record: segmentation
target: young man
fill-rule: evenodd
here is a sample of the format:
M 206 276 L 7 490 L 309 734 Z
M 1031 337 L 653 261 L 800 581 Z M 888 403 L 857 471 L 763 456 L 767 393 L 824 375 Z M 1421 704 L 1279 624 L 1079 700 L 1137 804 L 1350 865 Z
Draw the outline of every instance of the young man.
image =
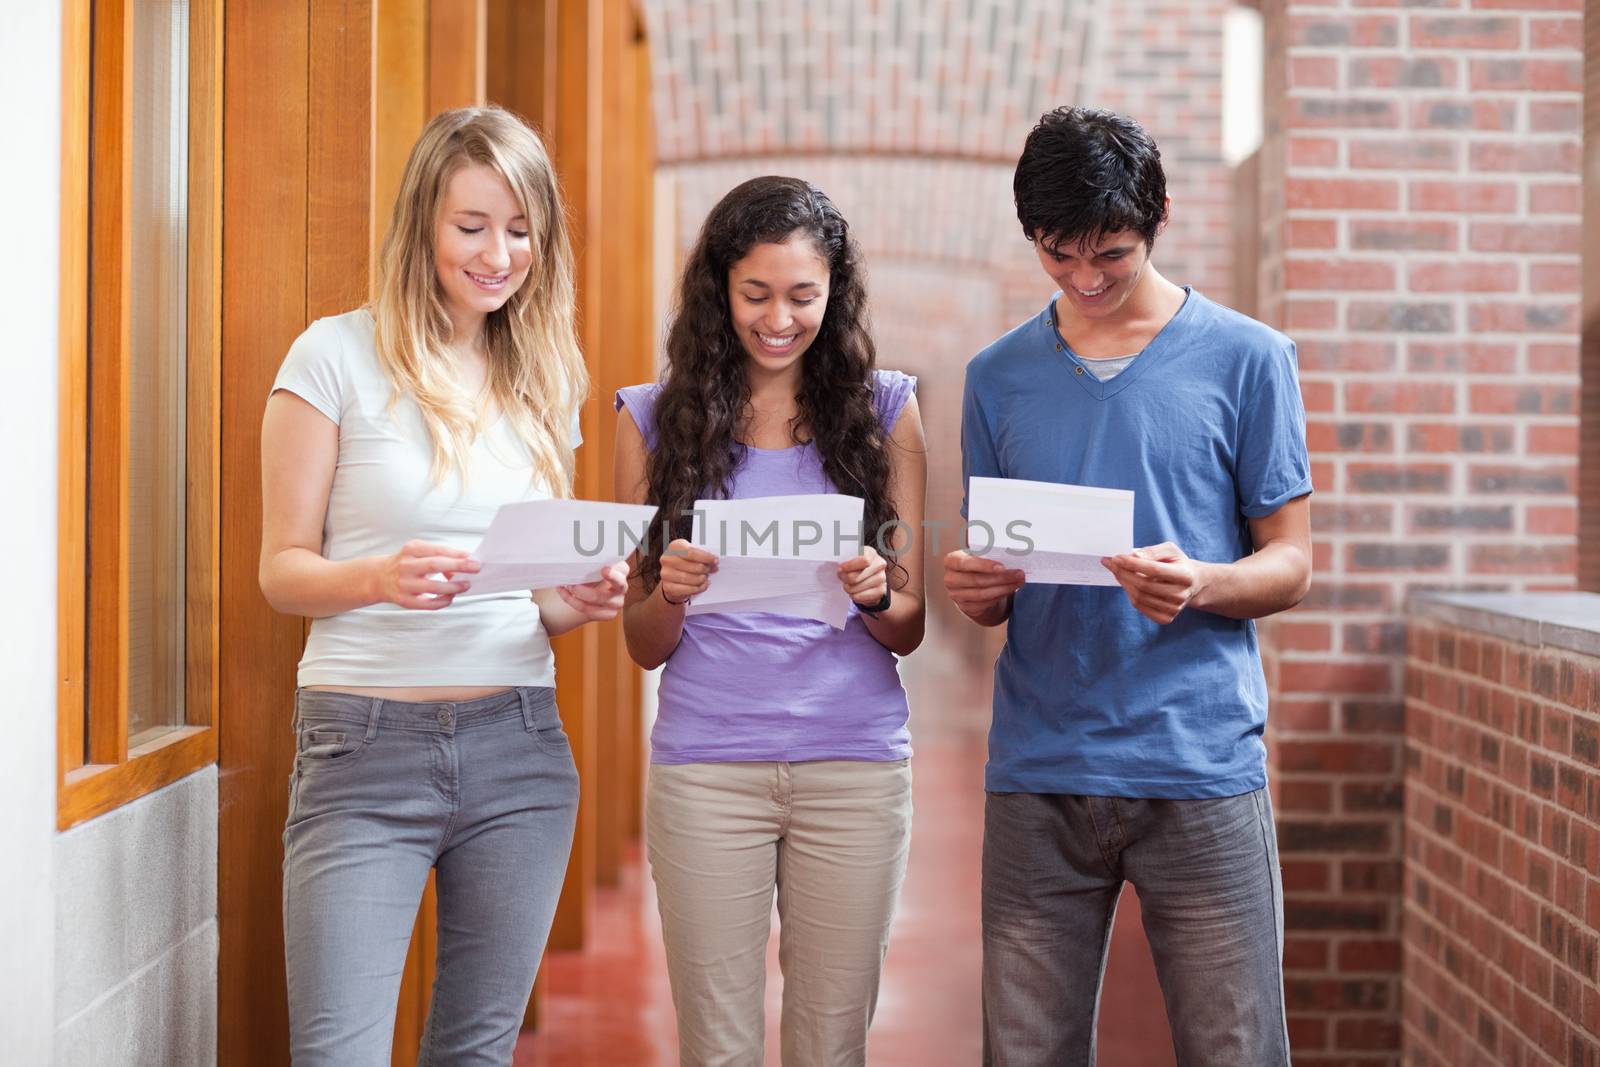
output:
M 1170 207 L 1157 146 L 1136 122 L 1104 111 L 1064 107 L 1044 116 L 1027 140 L 1013 180 L 1019 219 L 1057 293 L 1042 311 L 986 348 L 967 367 L 963 421 L 964 474 L 1134 490 L 1134 552 L 1101 560 L 1121 587 L 1024 585 L 1021 572 L 958 550 L 945 558 L 946 583 L 959 609 L 983 626 L 1010 625 L 997 666 L 988 764 L 983 875 L 985 1062 L 997 1066 L 1093 1064 L 1099 994 L 1115 906 L 1125 880 L 1136 885 L 1180 1063 L 1272 1065 L 1289 1063 L 1283 999 L 1281 879 L 1265 773 L 1266 692 L 1252 619 L 1290 608 L 1304 596 L 1310 581 L 1309 470 L 1293 344 L 1285 336 L 1161 277 L 1149 259 Z

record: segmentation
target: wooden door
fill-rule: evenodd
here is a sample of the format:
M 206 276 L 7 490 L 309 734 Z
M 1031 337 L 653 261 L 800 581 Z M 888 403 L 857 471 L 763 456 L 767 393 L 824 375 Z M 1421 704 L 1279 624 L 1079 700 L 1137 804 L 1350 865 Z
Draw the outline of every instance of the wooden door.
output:
M 291 721 L 295 675 L 306 629 L 303 620 L 274 613 L 259 592 L 257 573 L 261 516 L 259 426 L 269 388 L 288 346 L 311 320 L 357 306 L 368 298 L 372 278 L 376 11 L 372 0 L 232 0 L 225 7 L 223 210 L 223 372 L 221 600 L 221 720 L 219 754 L 219 1063 L 276 1064 L 288 1062 L 281 908 L 281 838 L 293 752 Z
M 224 1065 L 288 1063 L 281 921 L 281 837 L 293 751 L 290 726 L 295 670 L 302 646 L 302 621 L 273 613 L 259 593 L 256 577 L 260 530 L 259 424 L 269 386 L 288 345 L 307 323 L 310 83 L 310 20 L 307 0 L 268 3 L 234 0 L 225 7 L 223 215 L 223 352 L 220 624 L 221 628 L 218 867 L 219 888 L 218 1059 Z

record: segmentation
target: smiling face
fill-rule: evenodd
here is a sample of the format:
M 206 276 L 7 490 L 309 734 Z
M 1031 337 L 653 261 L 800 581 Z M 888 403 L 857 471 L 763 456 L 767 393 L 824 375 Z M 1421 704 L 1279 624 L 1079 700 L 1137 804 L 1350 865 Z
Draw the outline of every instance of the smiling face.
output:
M 1115 317 L 1133 295 L 1144 278 L 1149 261 L 1149 249 L 1145 240 L 1136 230 L 1126 230 L 1103 235 L 1091 242 L 1054 244 L 1042 239 L 1034 241 L 1036 253 L 1046 273 L 1061 290 L 1071 309 L 1086 319 L 1104 320 Z
M 729 309 L 734 330 L 755 368 L 770 374 L 779 374 L 798 366 L 798 361 L 817 335 L 827 306 L 830 269 L 811 240 L 796 234 L 782 242 L 757 244 L 731 268 L 728 275 Z
M 474 163 L 457 170 L 449 179 L 435 226 L 434 257 L 436 274 L 447 310 L 459 336 L 475 337 L 485 315 L 500 308 L 521 287 L 530 272 L 532 257 L 528 220 L 505 180 L 491 167 Z

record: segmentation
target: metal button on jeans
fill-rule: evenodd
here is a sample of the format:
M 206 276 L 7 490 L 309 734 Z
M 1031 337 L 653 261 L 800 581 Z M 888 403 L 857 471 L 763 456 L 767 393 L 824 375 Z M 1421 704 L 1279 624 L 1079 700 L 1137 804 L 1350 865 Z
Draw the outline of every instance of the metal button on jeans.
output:
M 437 713 L 437 721 L 443 726 L 449 726 L 451 722 L 451 713 L 447 708 L 441 707 Z

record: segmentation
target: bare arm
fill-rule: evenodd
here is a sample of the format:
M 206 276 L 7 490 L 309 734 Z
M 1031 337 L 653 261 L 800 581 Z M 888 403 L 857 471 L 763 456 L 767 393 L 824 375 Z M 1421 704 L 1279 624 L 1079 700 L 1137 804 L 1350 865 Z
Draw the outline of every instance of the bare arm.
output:
M 893 587 L 889 609 L 877 615 L 862 614 L 863 623 L 878 642 L 899 655 L 909 655 L 924 639 L 926 614 L 922 533 L 926 484 L 926 442 L 915 395 L 910 396 L 891 430 L 891 473 L 888 491 L 899 518 L 909 529 L 897 527 L 892 531 L 892 545 L 905 572 L 903 584 Z M 888 584 L 888 567 L 875 550 L 867 546 L 861 556 L 840 565 L 840 575 L 847 593 L 860 605 L 879 603 Z M 876 537 L 876 531 L 867 531 L 869 538 Z
M 463 550 L 413 541 L 392 555 L 331 562 L 322 555 L 323 529 L 338 452 L 339 427 L 301 397 L 281 389 L 269 398 L 262 428 L 263 520 L 259 581 L 265 597 L 276 611 L 315 618 L 330 616 L 375 603 L 390 602 L 421 610 L 436 610 L 447 606 L 470 585 L 462 576 L 475 572 L 479 567 Z M 454 580 L 429 579 L 436 572 Z
M 1255 551 L 1232 563 L 1209 563 L 1189 559 L 1178 546 L 1168 543 L 1141 549 L 1101 561 L 1118 579 L 1136 609 L 1159 623 L 1171 622 L 1187 606 L 1235 619 L 1255 619 L 1296 606 L 1309 589 L 1312 572 L 1309 495 L 1290 500 L 1271 515 L 1248 520 Z

